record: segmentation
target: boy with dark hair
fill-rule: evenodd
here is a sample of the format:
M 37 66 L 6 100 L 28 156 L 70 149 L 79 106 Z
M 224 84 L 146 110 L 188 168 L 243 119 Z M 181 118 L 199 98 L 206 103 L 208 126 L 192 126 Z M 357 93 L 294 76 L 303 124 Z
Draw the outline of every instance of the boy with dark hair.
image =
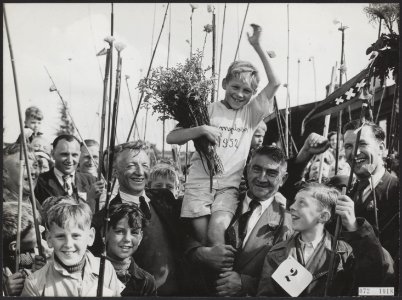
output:
M 87 296 L 96 296 L 99 273 L 100 260 L 92 255 L 87 249 L 94 242 L 95 230 L 91 226 L 92 213 L 90 207 L 84 202 L 79 200 L 74 204 L 69 201 L 61 201 L 49 209 L 46 216 L 47 238 L 48 244 L 50 248 L 54 248 L 53 256 L 43 268 L 26 278 L 23 291 L 22 296 L 80 297 Z M 119 296 L 124 287 L 118 279 L 111 263 L 106 260 L 103 287 L 103 292 L 104 296 Z
M 300 296 L 323 296 L 326 285 L 331 249 L 334 238 L 324 227 L 335 213 L 342 218 L 343 231 L 341 233 L 342 240 L 339 240 L 336 249 L 336 263 L 333 284 L 330 288 L 328 295 L 333 296 L 358 296 L 358 287 L 375 287 L 382 286 L 386 277 L 393 273 L 392 262 L 385 261 L 380 242 L 376 237 L 370 224 L 365 219 L 356 219 L 354 212 L 354 203 L 347 196 L 341 195 L 338 190 L 316 183 L 310 183 L 297 193 L 295 201 L 290 208 L 293 229 L 297 232 L 291 238 L 272 247 L 265 259 L 258 288 L 257 296 L 286 296 L 287 292 L 271 277 L 277 269 L 290 255 L 296 260 L 311 274 L 313 279 L 303 291 Z
M 132 256 L 136 251 L 141 242 L 146 221 L 143 214 L 137 205 L 133 203 L 122 203 L 110 206 L 109 211 L 109 217 L 110 219 L 105 241 L 106 244 L 107 258 L 112 264 L 116 272 L 119 279 L 126 287 L 121 294 L 123 296 L 145 296 L 156 295 L 156 286 L 154 277 L 136 264 Z M 103 212 L 97 215 L 99 218 L 103 218 Z
M 17 234 L 18 204 L 17 202 L 7 202 L 3 204 L 3 213 L 2 217 L 3 229 L 3 291 L 5 296 L 19 296 L 23 288 L 25 279 L 32 272 L 41 268 L 44 264 L 44 260 L 35 255 L 34 251 L 37 245 L 31 206 L 22 202 L 20 236 L 20 262 L 18 271 L 15 269 L 16 259 Z

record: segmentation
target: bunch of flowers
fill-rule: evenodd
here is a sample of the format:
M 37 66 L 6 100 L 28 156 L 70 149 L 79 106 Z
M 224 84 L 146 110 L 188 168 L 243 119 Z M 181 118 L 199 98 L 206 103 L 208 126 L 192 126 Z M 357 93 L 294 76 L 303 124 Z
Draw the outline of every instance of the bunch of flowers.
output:
M 213 85 L 213 78 L 207 78 L 206 73 L 210 68 L 203 69 L 201 65 L 202 57 L 202 52 L 198 51 L 183 64 L 178 64 L 174 67 L 165 68 L 161 67 L 152 70 L 149 77 L 140 80 L 139 85 L 140 91 L 145 93 L 146 105 L 150 105 L 154 112 L 161 113 L 160 120 L 171 119 L 178 121 L 180 126 L 184 128 L 189 128 L 204 125 L 209 125 L 210 121 L 207 108 L 209 103 L 208 98 L 212 91 Z M 203 160 L 205 160 L 212 181 L 212 177 L 223 172 L 223 166 L 219 157 L 216 153 L 214 145 L 204 136 L 194 140 L 194 144 L 195 148 Z

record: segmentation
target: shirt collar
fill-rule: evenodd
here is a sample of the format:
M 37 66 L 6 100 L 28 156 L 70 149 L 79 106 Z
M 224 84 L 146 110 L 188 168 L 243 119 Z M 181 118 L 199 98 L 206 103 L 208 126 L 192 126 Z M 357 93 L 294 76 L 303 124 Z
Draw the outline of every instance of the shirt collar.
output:
M 315 251 L 315 249 L 316 249 L 319 243 L 320 243 L 324 236 L 324 234 L 321 235 L 315 238 L 313 241 L 309 242 L 304 242 L 301 237 L 301 234 L 299 234 L 299 241 L 301 245 L 301 246 L 306 245 L 311 245 Z
M 63 176 L 66 174 L 64 174 L 55 167 L 54 169 L 54 173 L 56 177 L 59 181 L 62 184 L 60 185 L 64 185 L 64 183 Z M 72 175 L 72 181 L 74 184 L 75 180 L 75 172 L 71 173 L 73 174 L 69 174 Z
M 140 196 L 131 195 L 127 193 L 123 192 L 120 190 L 119 189 L 119 194 L 121 199 L 123 203 L 135 203 L 138 205 L 140 204 L 139 199 L 139 197 L 143 196 L 145 199 L 148 205 L 149 205 L 150 200 L 147 196 L 144 190 Z
M 374 187 L 375 188 L 378 184 L 383 176 L 384 176 L 385 172 L 385 168 L 381 168 L 383 169 L 379 172 L 376 172 L 378 173 L 372 175 L 372 179 Z
M 262 212 L 266 210 L 272 202 L 275 196 L 276 195 L 272 196 L 266 200 L 262 201 L 259 201 L 259 202 L 261 206 L 261 210 Z M 248 195 L 247 193 L 243 203 L 243 208 L 242 213 L 245 213 L 249 208 L 250 203 L 252 200 Z

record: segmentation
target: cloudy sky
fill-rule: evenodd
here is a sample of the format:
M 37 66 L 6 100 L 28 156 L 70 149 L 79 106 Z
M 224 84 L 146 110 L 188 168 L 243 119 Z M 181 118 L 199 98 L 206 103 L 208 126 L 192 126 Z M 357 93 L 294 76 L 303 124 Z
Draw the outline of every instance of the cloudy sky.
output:
M 99 139 L 105 56 L 96 57 L 96 53 L 108 45 L 102 40 L 110 34 L 110 17 L 111 5 L 106 3 L 98 4 L 44 4 L 24 3 L 20 4 L 6 4 L 6 9 L 17 70 L 19 89 L 23 110 L 31 105 L 36 105 L 44 111 L 43 130 L 49 140 L 53 140 L 58 126 L 60 101 L 56 93 L 49 93 L 51 83 L 43 66 L 48 68 L 64 99 L 68 101 L 74 120 L 84 138 Z M 346 31 L 345 50 L 348 78 L 352 77 L 367 65 L 368 61 L 365 51 L 377 38 L 377 27 L 369 23 L 362 9 L 369 4 L 289 4 L 290 51 L 289 86 L 291 106 L 315 101 L 314 67 L 309 58 L 314 57 L 316 73 L 317 101 L 325 98 L 325 85 L 330 82 L 331 69 L 340 58 L 341 46 L 341 34 L 333 20 L 337 20 L 349 27 Z M 118 142 L 125 142 L 133 118 L 133 114 L 128 96 L 125 75 L 130 75 L 128 82 L 135 108 L 139 97 L 136 87 L 139 79 L 145 75 L 151 58 L 151 49 L 155 45 L 162 23 L 166 5 L 161 3 L 116 3 L 114 7 L 114 35 L 117 40 L 128 45 L 122 53 L 123 61 L 122 80 L 118 129 Z M 263 29 L 261 45 L 264 49 L 276 51 L 273 66 L 284 84 L 287 79 L 287 4 L 261 3 L 251 3 L 249 9 L 239 50 L 239 59 L 252 61 L 262 72 L 263 67 L 257 55 L 247 41 L 247 32 L 252 33 L 250 23 L 259 24 Z M 171 37 L 169 64 L 171 66 L 184 61 L 189 56 L 190 22 L 191 8 L 188 3 L 173 3 L 164 28 L 152 67 L 166 66 L 168 53 L 168 34 L 170 29 Z M 5 28 L 3 22 L 3 121 L 5 142 L 15 141 L 19 133 L 15 93 Z M 222 75 L 233 60 L 247 4 L 237 3 L 227 3 L 221 66 Z M 212 23 L 212 14 L 207 12 L 207 4 L 198 3 L 193 16 L 193 49 L 202 49 L 204 40 L 204 25 Z M 157 115 L 152 116 L 150 111 L 145 139 L 162 146 L 162 123 L 157 121 Z M 224 3 L 214 4 L 217 20 L 217 70 L 221 43 Z M 211 66 L 212 48 L 212 34 L 207 36 L 204 63 Z M 285 107 L 286 87 L 281 87 L 277 94 L 280 108 Z M 142 138 L 144 135 L 145 111 L 141 111 L 137 120 Z M 175 122 L 168 122 L 167 132 L 173 128 Z M 268 82 L 262 75 L 261 88 Z M 219 99 L 224 95 L 224 91 L 219 89 Z M 298 76 L 298 59 L 300 59 L 300 76 Z

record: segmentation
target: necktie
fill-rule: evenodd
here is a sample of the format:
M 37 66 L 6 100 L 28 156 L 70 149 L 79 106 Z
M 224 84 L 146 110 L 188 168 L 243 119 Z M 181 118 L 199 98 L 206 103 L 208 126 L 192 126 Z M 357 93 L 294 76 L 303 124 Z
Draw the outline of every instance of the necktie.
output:
M 66 193 L 70 196 L 73 194 L 72 181 L 72 175 L 64 175 L 63 177 L 64 185 L 63 187 Z
M 140 196 L 139 199 L 140 204 L 140 208 L 144 215 L 147 220 L 150 220 L 151 216 L 150 208 L 149 207 L 144 197 L 142 196 Z
M 238 223 L 239 225 L 239 237 L 241 241 L 242 243 L 247 234 L 247 226 L 249 219 L 256 208 L 260 205 L 259 201 L 255 200 L 252 200 L 249 205 L 249 210 L 240 216 Z
M 364 202 L 363 197 L 363 193 L 366 188 L 369 184 L 369 180 L 367 178 L 366 180 L 362 180 L 358 182 L 357 190 L 358 202 L 358 203 L 362 203 Z

